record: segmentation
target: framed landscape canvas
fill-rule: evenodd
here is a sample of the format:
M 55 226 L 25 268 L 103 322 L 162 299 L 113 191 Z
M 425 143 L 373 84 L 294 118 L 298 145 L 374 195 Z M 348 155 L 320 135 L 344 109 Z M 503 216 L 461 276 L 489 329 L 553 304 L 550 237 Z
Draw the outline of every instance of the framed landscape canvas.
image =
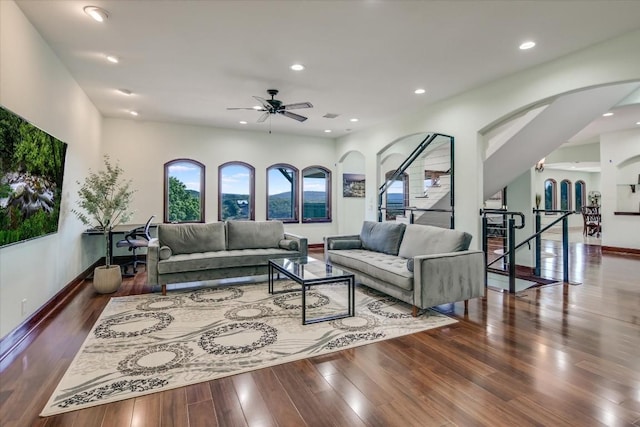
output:
M 343 197 L 350 197 L 365 198 L 365 174 L 353 174 L 343 173 Z
M 0 105 L 0 247 L 58 232 L 58 226 L 67 144 L 34 126 L 19 116 Z

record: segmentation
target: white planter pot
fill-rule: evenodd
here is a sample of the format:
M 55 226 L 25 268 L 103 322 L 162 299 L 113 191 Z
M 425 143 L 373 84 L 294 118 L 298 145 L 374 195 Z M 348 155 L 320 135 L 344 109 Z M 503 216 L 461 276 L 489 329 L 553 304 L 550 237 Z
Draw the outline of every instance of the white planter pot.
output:
M 103 294 L 112 293 L 117 291 L 122 282 L 122 277 L 120 267 L 119 265 L 112 265 L 107 268 L 106 266 L 99 266 L 94 269 L 93 285 L 95 290 L 99 293 Z

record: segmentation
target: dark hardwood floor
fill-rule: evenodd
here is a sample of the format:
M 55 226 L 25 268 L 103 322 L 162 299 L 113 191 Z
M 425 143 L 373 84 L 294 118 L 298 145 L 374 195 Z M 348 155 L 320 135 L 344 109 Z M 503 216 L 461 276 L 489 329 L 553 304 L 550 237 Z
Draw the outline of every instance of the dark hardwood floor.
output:
M 640 426 L 640 257 L 600 256 L 599 249 L 572 244 L 572 280 L 582 285 L 548 285 L 513 295 L 489 290 L 486 299 L 471 300 L 466 314 L 462 302 L 449 306 L 448 314 L 460 321 L 456 324 L 365 346 L 160 393 L 45 418 L 37 416 L 111 296 L 95 294 L 89 282 L 65 308 L 46 321 L 0 365 L 0 426 L 84 426 L 397 426 Z M 115 296 L 150 292 L 143 272 L 125 281 Z M 545 260 L 546 271 L 559 271 L 560 259 Z

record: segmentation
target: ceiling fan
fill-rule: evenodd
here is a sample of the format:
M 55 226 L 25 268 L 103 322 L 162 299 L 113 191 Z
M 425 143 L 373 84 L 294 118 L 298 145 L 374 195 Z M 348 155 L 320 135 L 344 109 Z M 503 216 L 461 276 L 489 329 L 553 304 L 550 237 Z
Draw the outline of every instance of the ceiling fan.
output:
M 307 108 L 313 108 L 313 105 L 309 102 L 303 102 L 288 104 L 283 104 L 282 101 L 273 98 L 280 92 L 276 89 L 268 89 L 267 94 L 271 95 L 271 99 L 266 99 L 256 96 L 253 97 L 260 102 L 261 106 L 249 107 L 227 108 L 227 110 L 255 110 L 264 112 L 256 122 L 260 123 L 264 122 L 271 114 L 280 114 L 303 123 L 308 118 L 306 117 L 292 112 L 289 110 Z

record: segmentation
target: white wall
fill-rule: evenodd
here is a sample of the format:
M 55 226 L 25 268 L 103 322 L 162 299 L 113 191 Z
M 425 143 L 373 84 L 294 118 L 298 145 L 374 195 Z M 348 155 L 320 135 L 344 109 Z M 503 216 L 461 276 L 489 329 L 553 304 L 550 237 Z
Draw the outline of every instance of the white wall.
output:
M 137 190 L 132 207 L 135 211 L 131 222 L 143 223 L 152 215 L 156 215 L 157 220 L 161 222 L 163 217 L 163 193 L 164 163 L 177 158 L 189 158 L 202 162 L 206 166 L 205 199 L 205 221 L 210 222 L 218 221 L 218 166 L 229 161 L 243 161 L 255 167 L 255 220 L 266 220 L 266 168 L 276 163 L 289 163 L 300 170 L 313 165 L 320 165 L 332 170 L 332 192 L 333 222 L 313 224 L 285 224 L 285 230 L 306 236 L 311 244 L 323 242 L 322 237 L 336 233 L 336 196 L 342 192 L 341 176 L 336 172 L 335 143 L 333 139 L 288 135 L 264 132 L 252 132 L 206 127 L 110 118 L 105 118 L 103 122 L 103 141 L 104 152 L 110 154 L 113 161 L 117 160 L 133 183 L 133 188 Z
M 601 170 L 602 216 L 602 245 L 620 248 L 640 249 L 640 216 L 630 216 L 614 215 L 619 203 L 618 198 L 625 195 L 619 193 L 618 185 L 636 183 L 640 174 L 640 130 L 634 129 L 626 131 L 601 135 L 600 144 Z M 630 194 L 630 187 L 626 196 L 630 198 L 627 208 L 635 212 L 640 211 L 640 198 L 639 194 L 640 190 L 636 185 L 636 194 Z
M 359 234 L 362 227 L 362 218 L 364 215 L 367 198 L 372 196 L 366 193 L 364 198 L 348 197 L 343 197 L 342 185 L 338 185 L 336 197 L 340 200 L 339 204 L 343 207 L 338 213 L 337 230 L 338 234 Z M 338 177 L 335 179 L 342 181 L 342 177 L 344 173 L 351 174 L 365 174 L 365 161 L 362 153 L 356 152 L 349 152 L 338 164 Z M 365 180 L 374 179 L 376 177 L 365 177 Z
M 13 1 L 2 0 L 0 4 L 0 104 L 29 121 L 36 126 L 68 144 L 58 233 L 26 242 L 0 248 L 0 337 L 6 335 L 100 257 L 102 247 L 94 240 L 82 237 L 83 225 L 70 213 L 78 186 L 75 181 L 83 179 L 87 166 L 96 165 L 99 160 L 99 147 L 101 127 L 101 117 L 97 110 Z M 21 308 L 22 300 L 26 299 L 24 314 Z
M 469 232 L 475 237 L 471 246 L 480 247 L 480 225 L 478 210 L 483 204 L 483 158 L 486 148 L 479 132 L 503 121 L 508 117 L 526 109 L 540 101 L 562 93 L 608 83 L 640 80 L 640 55 L 630 55 L 640 43 L 640 30 L 527 70 L 434 104 L 414 114 L 395 118 L 384 124 L 350 134 L 338 139 L 338 156 L 353 150 L 360 151 L 365 155 L 367 176 L 374 176 L 376 169 L 376 153 L 388 144 L 404 135 L 418 132 L 433 131 L 455 136 L 455 149 L 456 228 Z M 367 205 L 366 219 L 374 219 L 377 213 Z M 367 180 L 367 194 L 376 191 L 373 182 Z

